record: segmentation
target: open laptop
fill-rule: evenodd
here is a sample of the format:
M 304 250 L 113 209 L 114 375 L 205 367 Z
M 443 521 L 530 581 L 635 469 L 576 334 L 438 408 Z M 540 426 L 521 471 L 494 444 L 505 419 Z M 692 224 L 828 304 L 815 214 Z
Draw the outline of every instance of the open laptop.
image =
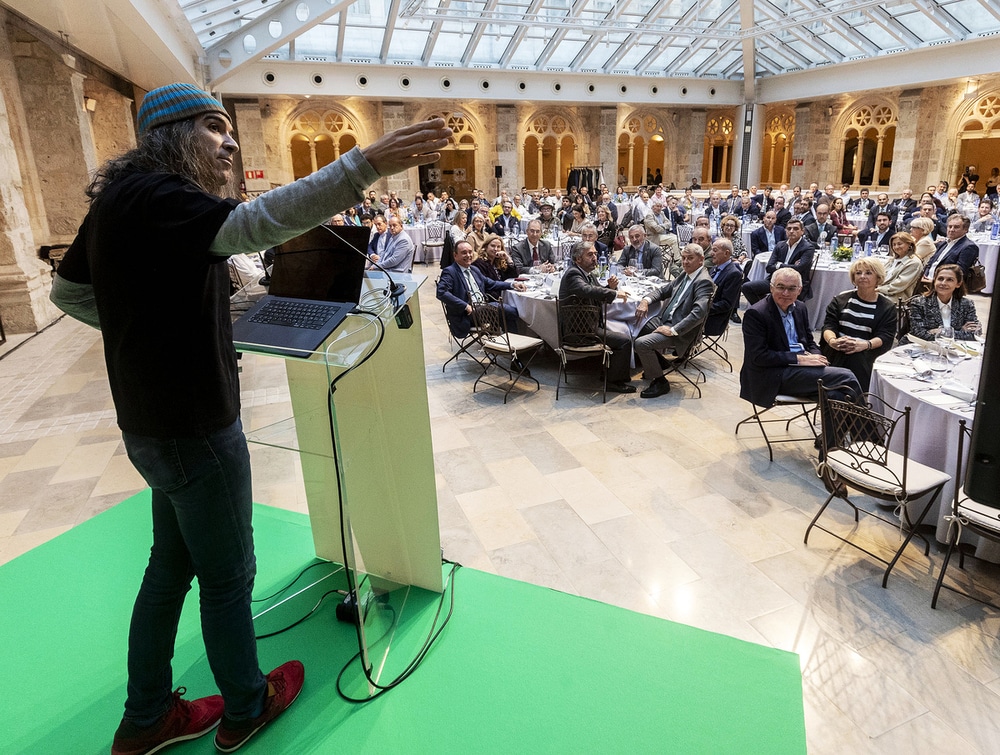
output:
M 234 344 L 239 350 L 302 358 L 309 357 L 336 329 L 360 301 L 370 229 L 356 226 L 316 227 L 276 247 L 269 293 L 232 324 Z

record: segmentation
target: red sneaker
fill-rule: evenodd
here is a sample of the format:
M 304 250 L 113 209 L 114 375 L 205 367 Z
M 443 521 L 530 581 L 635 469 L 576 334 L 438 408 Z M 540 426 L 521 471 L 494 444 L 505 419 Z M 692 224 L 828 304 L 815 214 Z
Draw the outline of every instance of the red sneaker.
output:
M 236 721 L 224 717 L 215 737 L 215 747 L 219 752 L 230 753 L 237 750 L 262 728 L 276 718 L 294 702 L 301 690 L 304 680 L 304 667 L 300 661 L 289 661 L 277 668 L 267 675 L 268 685 L 268 694 L 263 712 L 255 718 L 246 720 Z
M 218 726 L 223 716 L 224 704 L 221 696 L 216 695 L 189 701 L 180 698 L 187 690 L 180 686 L 173 694 L 171 708 L 155 723 L 148 727 L 138 727 L 124 719 L 115 734 L 112 749 L 112 755 L 148 755 L 158 752 L 175 743 L 200 737 Z

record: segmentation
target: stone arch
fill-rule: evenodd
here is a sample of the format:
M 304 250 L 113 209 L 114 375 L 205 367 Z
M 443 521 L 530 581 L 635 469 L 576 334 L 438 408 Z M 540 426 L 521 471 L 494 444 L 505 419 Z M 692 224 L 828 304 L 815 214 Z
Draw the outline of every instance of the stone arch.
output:
M 626 167 L 627 183 L 631 185 L 647 184 L 655 182 L 647 180 L 658 169 L 661 173 L 661 182 L 666 181 L 667 157 L 667 145 L 675 143 L 676 131 L 670 114 L 649 110 L 634 110 L 623 117 L 619 125 L 617 137 L 618 165 Z
M 295 109 L 288 117 L 286 143 L 290 150 L 294 180 L 303 177 L 334 161 L 362 141 L 364 135 L 357 119 L 349 112 L 337 106 L 325 106 L 307 102 Z
M 705 129 L 702 173 L 706 184 L 728 185 L 731 180 L 734 141 L 736 135 L 734 110 L 707 112 Z
M 584 133 L 577 119 L 569 112 L 548 108 L 536 111 L 525 118 L 522 124 L 523 133 L 521 139 L 524 167 L 524 184 L 530 188 L 565 186 L 570 167 L 576 162 L 578 135 Z
M 793 156 L 796 117 L 794 110 L 786 105 L 768 109 L 765 121 L 762 148 L 761 184 L 775 184 L 790 183 L 791 168 Z
M 959 176 L 966 164 L 977 164 L 982 179 L 978 190 L 982 192 L 991 167 L 997 166 L 996 158 L 991 165 L 983 164 L 983 152 L 995 157 L 1000 151 L 1000 86 L 968 98 L 963 97 L 953 112 L 948 124 L 946 133 L 955 135 L 947 159 L 943 164 L 949 166 L 949 171 L 945 175 L 951 175 L 953 180 Z M 982 140 L 988 140 L 988 145 Z
M 832 133 L 840 135 L 840 160 L 841 170 L 840 181 L 857 187 L 862 186 L 877 187 L 890 185 L 891 166 L 898 120 L 898 111 L 895 104 L 884 98 L 866 98 L 845 109 Z
M 437 107 L 429 107 L 417 116 L 417 121 L 437 117 L 442 118 L 453 133 L 448 146 L 441 150 L 441 160 L 432 166 L 421 166 L 420 171 L 422 188 L 426 184 L 437 192 L 446 191 L 453 197 L 468 197 L 477 185 L 477 162 L 480 147 L 485 131 L 481 123 L 468 109 L 461 107 L 450 107 L 442 110 L 440 103 L 435 103 Z M 430 180 L 437 176 L 440 180 Z

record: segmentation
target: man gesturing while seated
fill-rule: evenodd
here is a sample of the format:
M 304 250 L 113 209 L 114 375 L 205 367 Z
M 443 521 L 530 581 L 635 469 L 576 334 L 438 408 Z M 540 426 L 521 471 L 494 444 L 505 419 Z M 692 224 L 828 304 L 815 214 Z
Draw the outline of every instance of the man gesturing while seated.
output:
M 692 243 L 685 246 L 681 254 L 682 275 L 642 299 L 637 305 L 636 318 L 640 322 L 646 315 L 650 302 L 668 301 L 662 317 L 652 317 L 642 328 L 640 337 L 635 340 L 635 351 L 642 363 L 646 379 L 651 381 L 648 387 L 640 394 L 642 398 L 653 398 L 669 393 L 670 385 L 664 376 L 658 356 L 668 349 L 682 353 L 697 335 L 709 314 L 709 303 L 715 287 L 708 272 L 704 267 L 704 252 L 700 246 Z

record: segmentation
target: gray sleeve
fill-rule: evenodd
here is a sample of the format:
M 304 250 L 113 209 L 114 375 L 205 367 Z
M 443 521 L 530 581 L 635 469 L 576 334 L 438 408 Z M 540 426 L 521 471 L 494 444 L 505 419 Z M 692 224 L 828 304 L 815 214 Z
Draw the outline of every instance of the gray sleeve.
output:
M 365 189 L 380 177 L 356 146 L 339 159 L 308 176 L 268 192 L 235 208 L 220 228 L 210 247 L 210 252 L 222 256 L 261 251 L 286 241 L 329 220 L 333 215 L 360 200 Z
M 61 310 L 72 317 L 99 330 L 100 326 L 92 285 L 68 281 L 57 274 L 54 279 L 49 299 Z

